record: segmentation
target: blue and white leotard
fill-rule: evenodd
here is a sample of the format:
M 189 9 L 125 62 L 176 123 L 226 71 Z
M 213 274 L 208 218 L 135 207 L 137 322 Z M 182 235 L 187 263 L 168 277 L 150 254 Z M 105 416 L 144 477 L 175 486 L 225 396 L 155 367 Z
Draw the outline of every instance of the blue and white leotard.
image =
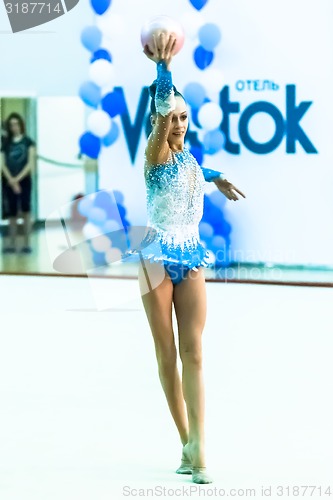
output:
M 200 241 L 198 225 L 203 215 L 204 185 L 206 180 L 209 181 L 221 176 L 221 172 L 201 168 L 194 157 L 185 146 L 183 151 L 175 153 L 170 150 L 170 156 L 167 162 L 161 165 L 148 166 L 145 162 L 145 173 L 147 212 L 147 226 L 154 229 L 157 233 L 154 242 L 143 251 L 143 256 L 153 261 L 167 261 L 182 264 L 196 271 L 198 266 L 209 267 L 209 254 Z
M 147 227 L 153 229 L 154 235 L 153 241 L 142 250 L 143 257 L 152 261 L 181 264 L 195 270 L 200 266 L 209 267 L 209 253 L 200 241 L 199 232 L 199 224 L 203 215 L 204 187 L 206 181 L 210 182 L 219 177 L 223 178 L 221 172 L 201 167 L 186 146 L 179 152 L 174 152 L 170 149 L 169 156 L 165 163 L 156 165 L 149 164 L 146 155 L 145 160 L 144 171 L 146 190 L 147 214 Z M 156 111 L 165 116 L 175 108 L 174 93 L 170 71 L 167 71 L 164 63 L 158 63 L 157 68 L 156 92 L 155 99 Z M 149 232 L 145 240 L 149 242 Z

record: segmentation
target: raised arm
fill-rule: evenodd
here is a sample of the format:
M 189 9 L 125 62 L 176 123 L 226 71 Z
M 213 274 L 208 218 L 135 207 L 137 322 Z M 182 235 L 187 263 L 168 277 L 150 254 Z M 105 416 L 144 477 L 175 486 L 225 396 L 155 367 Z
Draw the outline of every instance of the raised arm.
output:
M 155 81 L 156 87 L 154 100 L 156 111 L 152 118 L 153 128 L 148 140 L 146 151 L 146 155 L 147 159 L 150 164 L 157 164 L 165 162 L 168 158 L 169 154 L 169 145 L 167 141 L 170 129 L 172 114 L 176 106 L 170 66 L 172 57 L 172 53 L 176 39 L 174 35 L 170 35 L 167 41 L 166 36 L 162 31 L 155 41 L 155 50 L 153 54 L 146 45 L 144 53 L 157 64 L 157 78 Z

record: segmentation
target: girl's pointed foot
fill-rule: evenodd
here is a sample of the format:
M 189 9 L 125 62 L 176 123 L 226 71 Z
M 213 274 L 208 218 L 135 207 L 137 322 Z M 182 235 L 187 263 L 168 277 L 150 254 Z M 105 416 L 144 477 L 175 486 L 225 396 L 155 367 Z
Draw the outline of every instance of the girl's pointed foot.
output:
M 211 483 L 214 481 L 213 480 L 206 471 L 206 467 L 194 467 L 193 465 L 192 470 L 192 482 L 200 484 L 206 484 Z
M 187 444 L 183 446 L 182 456 L 181 460 L 181 464 L 177 470 L 176 469 L 176 473 L 181 474 L 192 474 L 192 466 L 189 453 L 188 450 L 188 442 Z

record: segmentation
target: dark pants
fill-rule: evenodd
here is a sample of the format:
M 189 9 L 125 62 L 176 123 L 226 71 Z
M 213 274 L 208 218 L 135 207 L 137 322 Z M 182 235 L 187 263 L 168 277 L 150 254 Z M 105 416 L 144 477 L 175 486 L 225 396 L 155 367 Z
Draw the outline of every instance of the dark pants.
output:
M 31 175 L 28 175 L 18 182 L 21 187 L 21 194 L 16 194 L 13 190 L 4 176 L 2 176 L 2 187 L 3 209 L 3 217 L 16 217 L 18 213 L 19 206 L 22 212 L 30 212 L 31 208 L 31 188 L 32 184 Z

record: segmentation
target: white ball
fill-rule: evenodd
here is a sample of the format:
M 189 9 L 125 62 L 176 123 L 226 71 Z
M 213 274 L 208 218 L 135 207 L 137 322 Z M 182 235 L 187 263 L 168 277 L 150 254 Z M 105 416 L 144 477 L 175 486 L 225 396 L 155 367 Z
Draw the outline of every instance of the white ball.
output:
M 222 121 L 223 115 L 222 110 L 219 105 L 213 102 L 210 102 L 203 105 L 200 109 L 198 113 L 198 120 L 201 126 L 206 130 L 213 130 L 219 127 Z
M 88 130 L 98 137 L 102 138 L 109 132 L 111 128 L 112 122 L 111 118 L 109 114 L 102 110 L 96 110 L 91 113 L 88 117 L 87 122 L 87 126 Z
M 113 66 L 110 62 L 105 59 L 98 59 L 89 65 L 89 76 L 92 81 L 97 85 L 101 87 L 111 83 L 113 79 L 114 74 L 114 70 Z
M 97 251 L 100 252 L 106 252 L 111 246 L 111 242 L 109 238 L 107 236 L 103 235 L 100 235 L 92 239 L 91 243 L 93 248 Z

